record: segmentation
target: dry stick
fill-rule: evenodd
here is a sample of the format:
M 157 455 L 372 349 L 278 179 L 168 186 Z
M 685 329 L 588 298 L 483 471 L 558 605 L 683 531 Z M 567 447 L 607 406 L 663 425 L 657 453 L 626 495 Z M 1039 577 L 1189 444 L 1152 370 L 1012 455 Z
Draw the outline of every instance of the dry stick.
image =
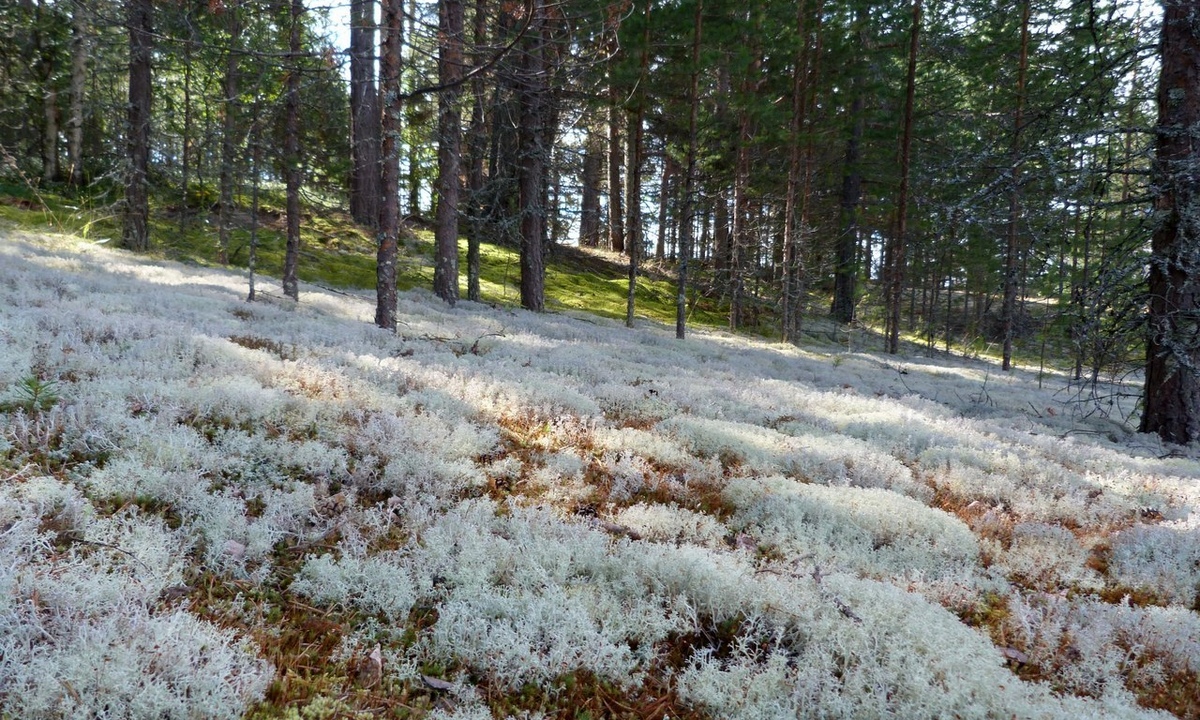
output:
M 100 541 L 88 540 L 80 536 L 69 534 L 65 534 L 61 537 L 67 541 L 85 544 L 112 549 L 124 554 L 142 566 L 147 570 L 152 570 L 149 566 L 130 552 L 118 546 Z

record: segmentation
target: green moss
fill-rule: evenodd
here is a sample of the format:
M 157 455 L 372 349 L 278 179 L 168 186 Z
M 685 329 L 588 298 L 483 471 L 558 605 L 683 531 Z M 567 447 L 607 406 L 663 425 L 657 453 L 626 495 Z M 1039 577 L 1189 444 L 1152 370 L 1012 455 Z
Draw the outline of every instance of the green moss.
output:
M 376 276 L 376 247 L 373 232 L 354 223 L 344 212 L 309 208 L 302 219 L 299 275 L 302 281 L 342 288 L 373 289 Z M 109 187 L 106 192 L 70 194 L 65 187 L 35 192 L 25 187 L 0 185 L 0 218 L 24 228 L 64 232 L 118 243 L 122 224 Z M 545 288 L 548 311 L 583 311 L 614 319 L 626 317 L 627 273 L 626 260 L 569 247 L 555 247 L 548 251 Z M 218 220 L 212 188 L 194 186 L 189 196 L 189 220 L 181 229 L 178 193 L 170 192 L 152 195 L 151 231 L 152 256 L 203 266 L 218 266 Z M 520 299 L 520 262 L 516 247 L 482 242 L 480 275 L 481 299 L 489 304 L 516 305 Z M 271 186 L 261 190 L 257 235 L 257 270 L 264 275 L 278 277 L 283 264 L 286 246 L 282 190 Z M 434 242 L 432 231 L 418 229 L 405 232 L 401 243 L 397 285 L 400 290 L 432 287 Z M 636 302 L 636 317 L 672 325 L 675 318 L 675 280 L 652 269 L 639 275 Z M 229 266 L 244 269 L 248 264 L 250 244 L 249 198 L 240 194 L 228 246 Z M 719 326 L 726 322 L 720 308 L 707 299 L 689 297 L 689 324 Z M 460 240 L 460 296 L 467 296 L 466 238 Z

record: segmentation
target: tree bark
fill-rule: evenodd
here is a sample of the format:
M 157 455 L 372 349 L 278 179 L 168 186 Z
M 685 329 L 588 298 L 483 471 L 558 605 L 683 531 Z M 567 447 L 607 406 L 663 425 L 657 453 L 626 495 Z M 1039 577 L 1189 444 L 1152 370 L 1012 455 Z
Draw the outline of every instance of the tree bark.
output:
M 39 0 L 35 22 L 36 44 L 40 52 L 39 71 L 43 95 L 42 109 L 43 113 L 42 138 L 42 181 L 48 183 L 56 181 L 59 175 L 58 146 L 59 127 L 58 94 L 55 84 L 55 56 L 53 42 L 42 29 L 48 30 L 53 22 L 48 16 L 49 11 L 44 0 Z
M 547 149 L 544 144 L 545 136 L 545 110 L 546 80 L 544 27 L 546 20 L 545 0 L 533 0 L 532 11 L 534 15 L 523 42 L 524 50 L 518 88 L 519 121 L 518 134 L 518 153 L 520 160 L 518 175 L 518 202 L 520 217 L 520 292 L 522 307 L 537 312 L 544 311 L 544 256 L 543 240 L 545 233 L 544 183 Z
M 285 255 L 281 281 L 284 296 L 299 300 L 298 277 L 298 267 L 300 248 L 300 189 L 302 178 L 302 160 L 300 146 L 300 88 L 301 18 L 303 11 L 303 0 L 292 0 L 290 7 L 290 26 L 288 60 L 289 64 L 285 92 L 285 133 L 284 150 L 286 193 L 286 222 L 287 230 Z
M 669 152 L 664 152 L 662 173 L 660 181 L 658 224 L 658 230 L 655 248 L 655 259 L 660 262 L 665 260 L 668 232 L 668 217 L 672 191 L 674 183 L 674 178 L 677 173 L 676 162 Z
M 483 74 L 479 73 L 471 81 L 473 102 L 469 136 L 470 160 L 467 174 L 470 221 L 467 257 L 468 299 L 478 303 L 481 299 L 480 276 L 481 269 L 480 236 L 484 228 L 482 195 L 485 183 L 484 167 L 486 148 L 486 91 Z M 473 21 L 473 44 L 477 51 L 484 47 L 487 34 L 486 0 L 476 0 Z
M 626 202 L 626 239 L 625 248 L 629 258 L 628 269 L 627 300 L 625 323 L 626 327 L 634 327 L 638 266 L 644 247 L 642 214 L 641 209 L 641 147 L 643 134 L 641 101 L 639 97 L 637 107 L 627 113 Z
M 1020 198 L 1021 135 L 1023 123 L 1026 78 L 1028 62 L 1029 27 L 1031 11 L 1031 0 L 1024 0 L 1022 7 L 1021 33 L 1011 155 L 1009 202 L 1009 216 L 1007 229 L 1006 254 L 1002 316 L 1003 349 L 1002 368 L 1005 372 L 1011 369 L 1013 343 L 1015 328 L 1020 250 L 1018 227 L 1022 212 Z
M 382 114 L 381 153 L 381 198 L 377 240 L 376 305 L 375 322 L 378 327 L 394 332 L 396 328 L 397 293 L 396 289 L 399 221 L 400 164 L 401 100 L 401 56 L 404 12 L 403 0 L 383 0 L 382 24 L 383 42 L 380 83 Z
M 846 145 L 843 179 L 840 202 L 840 229 L 836 242 L 835 255 L 835 284 L 831 314 L 838 323 L 849 323 L 855 320 L 855 302 L 858 268 L 857 258 L 859 242 L 857 211 L 861 196 L 862 177 L 859 165 L 861 140 L 864 133 L 863 100 L 856 87 L 851 103 L 852 129 Z
M 626 248 L 621 173 L 623 146 L 620 127 L 619 92 L 614 86 L 610 88 L 609 120 L 608 125 L 609 135 L 608 150 L 609 230 L 610 250 L 619 253 L 624 253 Z
M 82 3 L 77 3 L 72 6 L 72 35 L 71 44 L 72 68 L 70 84 L 70 99 L 68 125 L 68 182 L 77 187 L 82 186 L 84 181 L 83 160 L 83 139 L 84 107 L 90 28 L 86 9 Z
M 676 292 L 676 338 L 682 340 L 686 337 L 687 295 L 689 264 L 693 251 L 695 203 L 694 197 L 696 168 L 698 149 L 698 135 L 700 52 L 702 42 L 704 1 L 697 0 L 693 18 L 693 33 L 691 53 L 691 68 L 689 86 L 689 104 L 688 141 L 679 235 L 679 259 Z
M 241 35 L 241 27 L 238 2 L 230 2 L 226 7 L 229 37 L 224 83 L 224 96 L 221 164 L 219 177 L 220 193 L 218 247 L 218 259 L 221 264 L 227 264 L 233 202 L 237 123 L 239 110 L 239 62 Z
M 380 101 L 375 79 L 375 0 L 350 0 L 350 86 L 351 142 L 350 210 L 352 218 L 357 222 L 368 227 L 376 227 L 379 221 L 380 203 L 382 199 L 380 161 L 381 124 Z
M 436 216 L 435 242 L 436 246 L 433 290 L 440 298 L 452 306 L 457 302 L 459 270 L 458 257 L 458 234 L 459 172 L 461 156 L 461 119 L 458 105 L 459 93 L 458 85 L 463 73 L 463 40 L 464 12 L 462 0 L 439 0 L 439 80 L 446 89 L 439 93 L 438 148 L 439 177 L 438 182 L 439 195 Z
M 916 71 L 921 21 L 921 0 L 914 0 L 912 7 L 912 21 L 906 83 L 906 96 L 900 158 L 901 176 L 897 209 L 897 228 L 890 257 L 887 317 L 887 353 L 897 354 L 899 350 L 899 332 L 901 295 L 904 281 L 911 150 L 914 116 Z
M 192 56 L 192 38 L 189 36 L 183 40 L 184 52 L 183 112 L 184 120 L 181 147 L 181 191 L 179 221 L 179 230 L 181 235 L 186 232 L 190 213 L 189 203 L 190 183 L 190 173 L 192 125 L 192 94 L 191 90 L 193 65 Z M 185 10 L 184 21 L 188 28 L 187 32 L 191 32 L 191 24 L 190 11 Z
M 785 202 L 783 235 L 784 255 L 782 281 L 781 335 L 785 342 L 798 343 L 800 326 L 800 300 L 803 296 L 803 276 L 801 238 L 802 234 L 799 207 L 802 203 L 803 146 L 802 137 L 806 122 L 807 104 L 807 89 L 806 85 L 808 50 L 805 0 L 801 0 L 797 5 L 796 25 L 798 42 L 792 81 L 792 113 L 789 140 L 789 158 Z
M 1186 445 L 1200 440 L 1200 31 L 1194 22 L 1200 11 L 1198 0 L 1169 0 L 1164 3 L 1164 17 L 1161 32 L 1161 70 L 1158 92 L 1158 124 L 1156 130 L 1155 186 L 1160 190 L 1155 209 L 1160 221 L 1153 235 L 1149 283 L 1149 313 L 1146 376 L 1141 431 L 1155 433 L 1167 441 Z
M 580 246 L 594 248 L 599 247 L 600 235 L 600 205 L 602 150 L 594 128 L 589 126 L 585 143 L 581 179 L 580 233 Z
M 123 226 L 123 246 L 136 252 L 149 250 L 149 235 L 148 230 L 149 208 L 147 175 L 150 146 L 151 114 L 151 69 L 153 0 L 127 0 L 127 25 L 129 36 L 129 69 L 127 145 L 128 170 L 126 178 Z

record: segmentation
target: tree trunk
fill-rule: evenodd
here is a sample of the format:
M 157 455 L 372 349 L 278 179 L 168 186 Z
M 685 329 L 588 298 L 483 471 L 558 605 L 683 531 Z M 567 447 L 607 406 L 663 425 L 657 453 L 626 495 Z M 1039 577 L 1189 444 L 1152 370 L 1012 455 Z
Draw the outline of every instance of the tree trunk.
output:
M 798 43 L 792 81 L 792 113 L 789 140 L 789 158 L 784 213 L 783 240 L 784 249 L 782 287 L 781 335 L 785 342 L 798 343 L 801 324 L 800 303 L 803 293 L 803 252 L 800 246 L 802 232 L 798 210 L 801 203 L 803 160 L 802 134 L 805 128 L 807 108 L 807 90 L 806 83 L 808 52 L 805 0 L 800 0 L 797 6 L 796 24 Z
M 887 315 L 887 353 L 898 354 L 899 348 L 900 308 L 906 261 L 906 244 L 911 148 L 914 118 L 916 70 L 921 18 L 921 0 L 914 0 L 912 7 L 912 22 L 907 72 L 905 109 L 901 144 L 900 165 L 901 176 L 897 209 L 897 228 L 890 257 Z
M 627 133 L 626 184 L 626 251 L 629 257 L 625 326 L 630 328 L 634 327 L 634 320 L 638 265 L 644 246 L 641 206 L 641 145 L 643 136 L 641 98 L 639 98 L 637 107 L 628 113 Z
M 729 262 L 730 295 L 729 330 L 737 330 L 743 323 L 743 299 L 744 283 L 743 274 L 744 254 L 747 243 L 749 206 L 748 206 L 749 162 L 750 117 L 746 111 L 739 120 L 738 143 L 736 151 L 733 196 L 733 209 L 730 239 Z
M 647 0 L 644 11 L 643 20 L 644 25 L 635 106 L 628 114 L 627 143 L 627 193 L 626 202 L 628 217 L 627 223 L 629 264 L 626 317 L 625 321 L 626 327 L 634 327 L 638 265 L 645 248 L 641 206 L 642 185 L 641 181 L 643 130 L 643 122 L 646 97 L 644 89 L 648 74 L 650 47 L 650 20 L 652 0 Z
M 186 232 L 189 218 L 190 164 L 191 159 L 190 144 L 192 133 L 192 101 L 191 92 L 193 64 L 192 59 L 192 40 L 189 36 L 183 42 L 184 49 L 183 108 L 184 121 L 181 146 L 181 196 L 179 220 L 179 229 L 181 236 Z M 189 27 L 190 32 L 191 19 L 185 9 L 185 22 Z
M 693 241 L 695 206 L 694 196 L 698 147 L 698 134 L 700 51 L 703 31 L 703 0 L 697 0 L 694 12 L 689 99 L 688 142 L 679 234 L 679 259 L 676 294 L 676 338 L 682 340 L 686 337 L 687 292 L 689 264 L 693 251 Z
M 624 253 L 626 249 L 621 174 L 623 146 L 620 128 L 619 91 L 615 86 L 610 89 L 609 121 L 608 125 L 609 133 L 608 153 L 609 227 L 610 249 L 618 253 Z
M 123 246 L 134 251 L 145 251 L 149 249 L 148 219 L 149 209 L 147 174 L 150 148 L 151 108 L 151 71 L 153 0 L 128 0 L 129 66 L 127 149 L 128 169 L 126 179 L 123 225 Z
M 840 231 L 836 239 L 835 282 L 831 314 L 834 320 L 841 323 L 852 323 L 855 318 L 855 302 L 858 267 L 856 262 L 859 245 L 857 211 L 861 196 L 860 146 L 864 130 L 863 99 L 857 83 L 852 83 L 853 97 L 850 104 L 851 132 L 846 144 L 843 179 L 840 202 Z
M 594 248 L 599 246 L 600 234 L 600 204 L 602 149 L 594 128 L 589 126 L 585 143 L 581 179 L 580 246 Z
M 226 8 L 229 36 L 224 83 L 224 97 L 221 162 L 219 183 L 220 189 L 218 260 L 223 265 L 228 263 L 228 255 L 233 198 L 237 124 L 239 109 L 239 65 L 241 30 L 238 2 L 231 2 Z
M 1149 283 L 1149 326 L 1146 376 L 1141 431 L 1155 433 L 1167 441 L 1186 445 L 1200 440 L 1200 327 L 1196 317 L 1200 316 L 1200 32 L 1194 22 L 1200 11 L 1198 0 L 1169 0 L 1164 3 L 1161 48 L 1161 72 L 1158 93 L 1158 124 L 1156 130 L 1155 186 L 1160 190 L 1155 209 L 1161 220 L 1153 235 Z
M 351 145 L 350 214 L 356 222 L 369 227 L 376 227 L 380 217 L 381 186 L 380 155 L 381 130 L 380 99 L 375 80 L 375 0 L 350 0 L 350 89 Z
M 1022 19 L 1011 156 L 1009 202 L 1009 215 L 1007 231 L 1006 254 L 1002 316 L 1003 348 L 1002 369 L 1008 372 L 1012 365 L 1012 352 L 1019 281 L 1018 275 L 1020 256 L 1018 225 L 1021 218 L 1020 190 L 1021 136 L 1023 121 L 1025 87 L 1028 61 L 1029 26 L 1031 11 L 1031 0 L 1024 0 L 1022 7 Z
M 300 130 L 300 86 L 301 18 L 303 11 L 303 0 L 291 0 L 288 60 L 289 64 L 285 92 L 285 132 L 284 149 L 286 193 L 286 216 L 287 236 L 284 263 L 281 282 L 285 296 L 298 301 L 298 265 L 300 249 L 300 189 L 302 177 L 302 161 L 299 136 Z
M 544 311 L 544 250 L 543 246 L 545 213 L 543 207 L 545 167 L 547 152 L 544 142 L 546 80 L 545 51 L 543 34 L 546 17 L 545 0 L 534 0 L 532 10 L 534 14 L 524 42 L 524 50 L 518 86 L 519 119 L 518 140 L 520 163 L 518 174 L 518 201 L 520 217 L 520 291 L 522 307 L 537 312 Z
M 436 216 L 435 243 L 434 293 L 453 307 L 458 298 L 458 231 L 459 173 L 461 154 L 461 119 L 458 104 L 459 93 L 458 84 L 463 74 L 463 38 L 464 12 L 462 0 L 439 0 L 439 81 L 448 88 L 439 93 L 438 148 L 439 177 L 438 182 L 439 195 Z
M 83 162 L 83 133 L 85 88 L 87 76 L 87 64 L 90 32 L 87 11 L 82 3 L 76 3 L 72 8 L 72 35 L 71 44 L 72 66 L 70 85 L 70 99 L 68 125 L 68 182 L 77 187 L 82 186 L 84 181 Z
M 676 162 L 669 152 L 664 152 L 663 167 L 660 183 L 660 189 L 657 238 L 655 248 L 655 259 L 660 262 L 666 258 L 666 250 L 668 230 L 668 213 L 674 177 L 677 172 Z
M 484 226 L 483 217 L 482 196 L 485 182 L 484 167 L 486 148 L 486 114 L 485 110 L 486 92 L 483 74 L 477 74 L 471 81 L 473 101 L 469 138 L 470 160 L 467 176 L 470 211 L 470 222 L 467 257 L 468 299 L 478 303 L 481 298 L 480 279 L 481 265 L 480 248 L 481 234 Z M 477 50 L 484 47 L 487 32 L 486 0 L 476 0 L 473 22 L 473 44 Z
M 400 161 L 399 154 L 402 103 L 400 98 L 401 56 L 404 11 L 403 0 L 383 0 L 382 24 L 383 40 L 380 85 L 382 110 L 381 157 L 381 188 L 382 192 L 377 240 L 377 298 L 375 320 L 377 326 L 394 332 L 396 328 L 397 292 L 396 288 L 399 222 Z
M 247 302 L 253 302 L 256 296 L 255 283 L 255 274 L 257 265 L 259 203 L 261 150 L 260 127 L 258 119 L 258 103 L 257 98 L 252 104 L 252 120 L 249 140 L 250 150 L 251 193 L 250 214 L 250 234 L 247 264 L 248 274 L 248 291 Z
M 58 96 L 54 78 L 55 64 L 54 44 L 43 29 L 49 30 L 53 21 L 47 17 L 48 11 L 44 0 L 39 0 L 35 23 L 36 44 L 40 52 L 39 71 L 43 96 L 42 153 L 42 182 L 47 183 L 56 181 L 59 175 L 58 146 L 59 127 Z

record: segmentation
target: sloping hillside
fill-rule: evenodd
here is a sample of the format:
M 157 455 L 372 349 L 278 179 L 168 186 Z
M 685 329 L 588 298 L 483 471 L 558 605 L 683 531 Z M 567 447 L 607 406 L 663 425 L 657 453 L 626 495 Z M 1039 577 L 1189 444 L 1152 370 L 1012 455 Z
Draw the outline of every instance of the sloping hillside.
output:
M 0 232 L 0 714 L 15 717 L 373 717 L 1058 718 L 1199 715 L 1200 464 L 1118 423 L 1122 408 L 1086 401 L 1061 378 L 1001 373 L 984 364 L 875 356 L 834 346 L 798 349 L 705 332 L 681 342 L 657 325 L 631 331 L 598 317 L 531 313 L 464 303 L 452 311 L 423 291 L 402 295 L 398 336 L 373 328 L 370 298 L 305 289 L 298 307 L 273 298 L 247 305 L 241 279 L 229 273 L 146 261 L 77 240 Z

